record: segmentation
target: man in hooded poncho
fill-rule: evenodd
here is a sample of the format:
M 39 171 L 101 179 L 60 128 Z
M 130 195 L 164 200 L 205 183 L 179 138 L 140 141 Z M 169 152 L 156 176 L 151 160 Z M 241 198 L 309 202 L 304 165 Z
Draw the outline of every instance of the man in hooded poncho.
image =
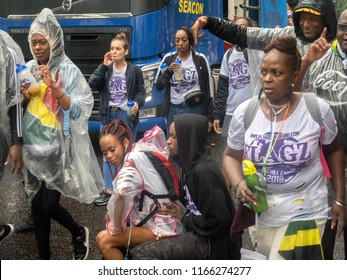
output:
M 88 254 L 88 240 L 89 232 L 87 228 L 79 225 L 75 222 L 70 213 L 60 205 L 60 194 L 76 199 L 83 203 L 90 203 L 98 197 L 103 185 L 102 175 L 88 133 L 88 127 L 87 123 L 93 106 L 93 98 L 91 90 L 81 72 L 65 54 L 63 31 L 51 10 L 45 8 L 34 20 L 30 29 L 28 38 L 31 52 L 34 59 L 28 62 L 27 66 L 35 77 L 41 78 L 39 91 L 29 95 L 25 82 L 22 84 L 21 91 L 28 103 L 26 109 L 23 120 L 23 158 L 28 171 L 26 175 L 26 189 L 33 214 L 35 235 L 41 259 L 50 259 L 49 238 L 51 217 L 66 228 L 72 233 L 74 249 L 73 259 L 85 259 Z
M 262 51 L 266 45 L 279 36 L 291 36 L 297 39 L 297 46 L 300 53 L 304 55 L 311 43 L 320 37 L 324 27 L 328 28 L 326 37 L 328 41 L 332 41 L 336 35 L 337 18 L 333 2 L 332 0 L 301 0 L 295 7 L 293 11 L 293 22 L 294 26 L 287 26 L 283 28 L 274 28 L 244 27 L 219 18 L 204 16 L 199 17 L 192 28 L 197 39 L 199 30 L 203 29 L 207 30 L 216 36 L 226 41 L 248 49 L 249 63 L 249 67 L 251 75 L 251 82 L 254 89 L 254 94 L 258 94 L 261 88 L 259 77 L 260 70 L 259 67 L 259 54 L 257 51 Z

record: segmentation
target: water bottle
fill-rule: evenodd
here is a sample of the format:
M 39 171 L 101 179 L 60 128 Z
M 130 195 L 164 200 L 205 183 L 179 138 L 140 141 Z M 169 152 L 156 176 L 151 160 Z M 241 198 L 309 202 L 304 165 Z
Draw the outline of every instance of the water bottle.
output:
M 251 206 L 254 212 L 256 213 L 260 213 L 266 211 L 268 208 L 267 196 L 265 191 L 264 189 L 266 186 L 266 181 L 262 174 L 258 173 L 255 168 L 253 163 L 249 160 L 243 160 L 242 163 L 243 168 L 244 178 L 249 189 L 254 193 L 257 198 L 256 202 L 259 206 L 256 206 L 252 204 Z
M 28 68 L 24 65 L 17 64 L 16 72 L 20 81 L 21 84 L 26 82 L 30 82 L 27 86 L 28 91 L 30 94 L 34 94 L 35 92 L 39 91 L 40 87 L 40 86 Z
M 184 80 L 183 79 L 182 69 L 181 67 L 177 70 L 179 71 L 174 72 L 174 76 L 176 81 Z M 179 58 L 178 58 L 176 58 L 175 63 L 180 64 L 181 66 L 182 62 Z
M 160 66 L 160 70 L 162 74 L 165 72 L 168 67 L 168 65 L 164 62 L 162 62 Z
M 127 115 L 130 121 L 131 121 L 135 120 L 136 116 L 133 112 L 132 110 L 134 105 L 134 101 L 130 100 L 127 103 Z

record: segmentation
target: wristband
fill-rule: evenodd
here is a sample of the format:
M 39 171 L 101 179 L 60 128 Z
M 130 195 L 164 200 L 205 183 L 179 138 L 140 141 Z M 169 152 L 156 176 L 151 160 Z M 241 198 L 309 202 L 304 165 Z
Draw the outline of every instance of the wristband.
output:
M 342 207 L 346 207 L 346 204 L 345 203 L 338 199 L 335 198 L 333 199 L 337 205 Z

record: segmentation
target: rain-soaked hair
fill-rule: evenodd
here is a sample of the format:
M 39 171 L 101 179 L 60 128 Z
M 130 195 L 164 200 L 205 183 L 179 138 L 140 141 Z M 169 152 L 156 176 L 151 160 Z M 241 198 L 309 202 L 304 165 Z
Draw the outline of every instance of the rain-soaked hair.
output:
M 125 33 L 121 32 L 122 33 L 118 33 L 116 36 L 116 37 L 113 38 L 111 42 L 115 41 L 116 40 L 121 41 L 125 44 L 123 46 L 125 50 L 128 50 L 129 48 L 129 43 L 128 41 Z
M 297 48 L 297 44 L 296 39 L 290 36 L 281 36 L 279 37 L 278 37 L 267 45 L 264 49 L 264 53 L 266 54 L 272 50 L 275 49 L 281 52 L 285 53 L 290 57 L 291 65 L 292 70 L 295 72 L 299 71 L 301 66 L 301 56 Z
M 116 137 L 119 142 L 124 146 L 124 139 L 128 139 L 129 140 L 129 144 L 126 150 L 124 149 L 126 153 L 130 152 L 133 142 L 133 138 L 132 133 L 130 129 L 126 123 L 122 120 L 117 120 L 112 121 L 108 124 L 104 126 L 100 132 L 99 139 L 103 137 L 108 135 L 112 135 Z
M 184 26 L 182 26 L 176 30 L 176 33 L 180 30 L 184 31 L 186 33 L 188 38 L 190 50 L 191 49 L 193 48 L 195 44 L 195 40 L 193 35 L 192 30 Z

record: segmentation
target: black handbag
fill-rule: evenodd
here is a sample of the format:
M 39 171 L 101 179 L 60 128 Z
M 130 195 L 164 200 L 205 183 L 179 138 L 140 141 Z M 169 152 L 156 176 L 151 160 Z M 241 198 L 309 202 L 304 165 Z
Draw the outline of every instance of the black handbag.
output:
M 195 91 L 188 93 L 184 98 L 184 102 L 190 106 L 192 106 L 200 104 L 204 101 L 204 93 L 201 91 Z

